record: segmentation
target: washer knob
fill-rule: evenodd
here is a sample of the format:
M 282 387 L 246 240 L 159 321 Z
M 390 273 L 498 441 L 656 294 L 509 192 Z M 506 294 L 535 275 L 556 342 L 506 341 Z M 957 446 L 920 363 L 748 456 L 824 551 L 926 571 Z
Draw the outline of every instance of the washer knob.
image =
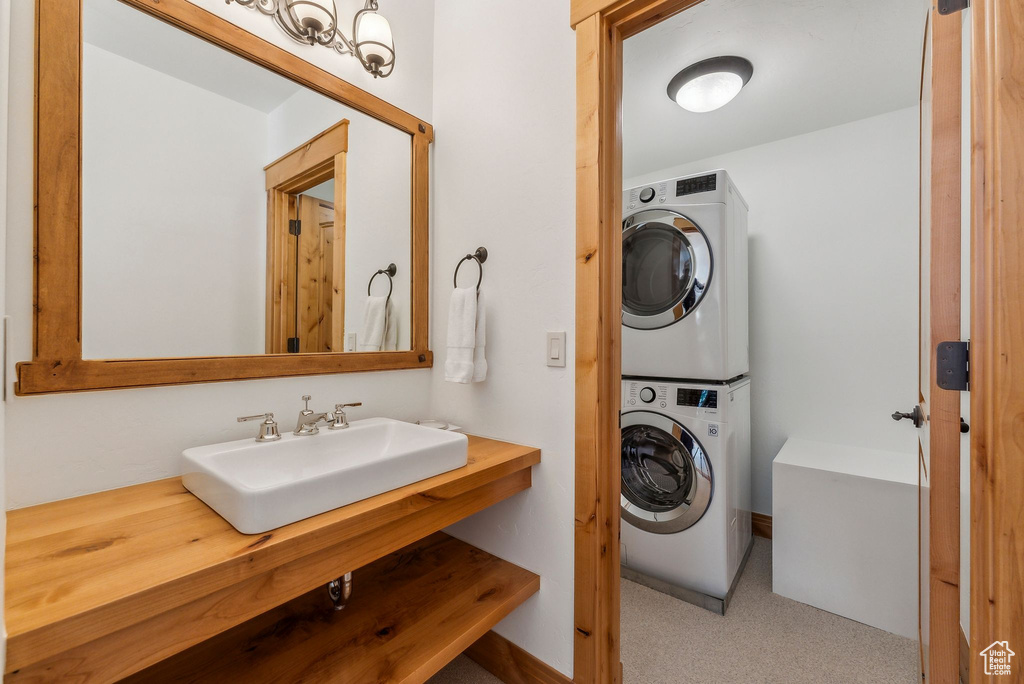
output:
M 655 400 L 656 396 L 655 392 L 651 387 L 646 387 L 640 390 L 639 396 L 641 400 L 645 403 L 651 403 Z
M 655 195 L 655 190 L 649 187 L 643 189 L 640 193 L 639 198 L 642 203 L 647 203 L 654 199 Z

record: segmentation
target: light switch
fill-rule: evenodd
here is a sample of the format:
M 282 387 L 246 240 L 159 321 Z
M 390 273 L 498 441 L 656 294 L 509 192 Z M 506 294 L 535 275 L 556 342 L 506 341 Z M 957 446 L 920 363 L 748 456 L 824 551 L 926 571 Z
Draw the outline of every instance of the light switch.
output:
M 347 352 L 356 351 L 357 347 L 357 333 L 351 332 L 346 334 L 345 341 L 345 351 Z
M 551 367 L 566 367 L 566 332 L 548 332 L 546 340 L 546 353 L 547 365 Z

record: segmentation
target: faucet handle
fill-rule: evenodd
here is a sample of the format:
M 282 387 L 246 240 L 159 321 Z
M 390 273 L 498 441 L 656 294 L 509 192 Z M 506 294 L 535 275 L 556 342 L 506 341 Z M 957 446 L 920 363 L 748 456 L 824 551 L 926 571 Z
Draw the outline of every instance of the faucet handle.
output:
M 238 417 L 237 422 L 246 422 L 256 420 L 264 420 L 260 425 L 260 430 L 255 440 L 258 442 L 265 442 L 276 441 L 282 438 L 279 432 L 277 423 L 275 422 L 273 413 L 267 413 L 250 416 Z
M 344 429 L 350 427 L 344 410 L 345 408 L 362 406 L 362 402 L 354 402 L 352 403 L 342 403 L 336 404 L 332 422 L 329 429 L 333 430 Z
M 302 395 L 302 399 L 305 403 L 305 407 L 304 411 L 309 411 L 309 403 L 311 399 L 311 395 Z

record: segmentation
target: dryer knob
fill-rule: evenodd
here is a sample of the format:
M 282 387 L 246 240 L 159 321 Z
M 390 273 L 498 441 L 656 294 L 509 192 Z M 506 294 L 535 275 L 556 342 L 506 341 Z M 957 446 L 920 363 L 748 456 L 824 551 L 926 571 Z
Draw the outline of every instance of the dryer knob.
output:
M 656 395 L 654 390 L 650 387 L 646 387 L 640 390 L 639 396 L 641 400 L 645 403 L 652 403 L 655 399 Z
M 649 187 L 643 189 L 640 193 L 639 197 L 641 202 L 647 203 L 654 199 L 655 195 L 655 190 Z

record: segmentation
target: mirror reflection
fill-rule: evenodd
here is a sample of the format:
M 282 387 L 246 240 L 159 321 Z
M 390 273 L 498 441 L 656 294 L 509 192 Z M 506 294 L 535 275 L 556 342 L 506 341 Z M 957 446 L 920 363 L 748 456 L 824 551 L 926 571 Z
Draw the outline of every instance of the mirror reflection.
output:
M 410 350 L 411 250 L 411 140 L 402 132 L 114 0 L 85 0 L 83 21 L 82 326 L 83 358 L 136 358 L 394 350 Z

